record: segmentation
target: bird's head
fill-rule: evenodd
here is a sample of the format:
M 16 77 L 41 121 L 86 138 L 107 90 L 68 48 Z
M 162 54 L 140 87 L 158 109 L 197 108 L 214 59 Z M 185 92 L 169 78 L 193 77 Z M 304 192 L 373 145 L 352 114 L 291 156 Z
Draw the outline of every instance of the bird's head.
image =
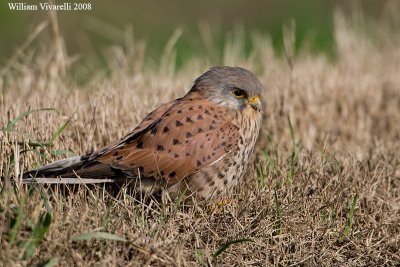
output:
M 263 106 L 261 98 L 261 94 L 263 90 L 263 86 L 256 76 L 245 68 L 224 66 L 225 67 L 213 67 L 195 80 L 194 84 L 190 92 L 198 92 L 211 101 L 229 108 L 242 111 L 250 108 L 256 112 L 260 112 L 263 110 Z

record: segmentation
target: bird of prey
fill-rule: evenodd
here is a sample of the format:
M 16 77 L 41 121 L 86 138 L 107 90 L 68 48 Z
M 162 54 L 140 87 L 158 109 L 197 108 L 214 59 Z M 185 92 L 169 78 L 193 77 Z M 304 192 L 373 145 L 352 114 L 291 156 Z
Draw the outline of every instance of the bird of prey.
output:
M 175 194 L 187 189 L 201 199 L 215 198 L 240 182 L 243 177 L 259 133 L 263 108 L 261 98 L 263 86 L 254 74 L 244 68 L 223 66 L 224 67 L 213 67 L 197 78 L 189 92 L 184 96 L 161 106 L 150 113 L 143 120 L 133 131 L 118 141 L 89 154 L 60 160 L 23 174 L 23 182 L 52 183 L 103 183 L 107 182 L 128 183 L 146 191 L 163 190 Z

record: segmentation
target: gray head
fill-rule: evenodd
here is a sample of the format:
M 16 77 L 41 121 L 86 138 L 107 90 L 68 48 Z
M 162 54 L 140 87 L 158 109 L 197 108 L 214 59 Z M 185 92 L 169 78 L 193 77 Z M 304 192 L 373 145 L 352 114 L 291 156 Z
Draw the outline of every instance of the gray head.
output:
M 260 111 L 262 110 L 261 98 L 261 94 L 263 90 L 263 86 L 256 76 L 245 68 L 224 66 L 222 67 L 213 67 L 195 80 L 194 84 L 190 92 L 199 92 L 201 93 L 215 103 L 224 105 L 224 106 L 235 109 L 242 110 L 250 106 L 255 110 Z

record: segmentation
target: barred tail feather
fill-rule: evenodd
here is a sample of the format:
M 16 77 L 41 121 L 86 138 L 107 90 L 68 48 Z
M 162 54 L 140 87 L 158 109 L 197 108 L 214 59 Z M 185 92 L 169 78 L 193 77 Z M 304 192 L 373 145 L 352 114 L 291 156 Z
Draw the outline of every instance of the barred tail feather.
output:
M 112 183 L 117 181 L 114 179 L 100 179 L 72 177 L 61 177 L 57 178 L 43 177 L 33 178 L 35 177 L 30 177 L 28 178 L 24 178 L 22 181 L 23 184 L 35 183 L 44 184 L 87 184 L 108 183 Z
M 72 166 L 77 167 L 79 166 L 82 161 L 82 157 L 80 156 L 77 156 L 65 159 L 56 161 L 49 164 L 33 170 L 26 172 L 23 176 L 23 180 L 28 180 L 35 177 L 57 176 L 57 174 L 60 174 L 64 172 L 68 169 L 71 169 Z
M 122 182 L 126 181 L 127 177 L 122 171 L 111 166 L 94 160 L 88 160 L 88 156 L 77 156 L 54 162 L 34 170 L 24 173 L 22 181 L 24 183 L 35 183 L 58 184 L 86 184 L 103 183 Z

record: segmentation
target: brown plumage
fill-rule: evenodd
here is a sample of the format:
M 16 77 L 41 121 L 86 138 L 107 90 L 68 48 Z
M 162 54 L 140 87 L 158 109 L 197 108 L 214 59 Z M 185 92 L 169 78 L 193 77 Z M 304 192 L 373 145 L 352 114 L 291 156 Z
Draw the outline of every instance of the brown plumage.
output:
M 191 89 L 184 97 L 165 104 L 152 112 L 129 134 L 120 140 L 93 153 L 83 156 L 58 161 L 25 174 L 24 178 L 26 182 L 63 183 L 128 182 L 145 190 L 155 190 L 164 189 L 170 192 L 176 193 L 188 187 L 190 191 L 203 198 L 215 197 L 221 192 L 235 185 L 242 177 L 259 133 L 262 106 L 260 97 L 263 87 L 256 77 L 250 71 L 237 67 L 214 67 L 198 78 Z

